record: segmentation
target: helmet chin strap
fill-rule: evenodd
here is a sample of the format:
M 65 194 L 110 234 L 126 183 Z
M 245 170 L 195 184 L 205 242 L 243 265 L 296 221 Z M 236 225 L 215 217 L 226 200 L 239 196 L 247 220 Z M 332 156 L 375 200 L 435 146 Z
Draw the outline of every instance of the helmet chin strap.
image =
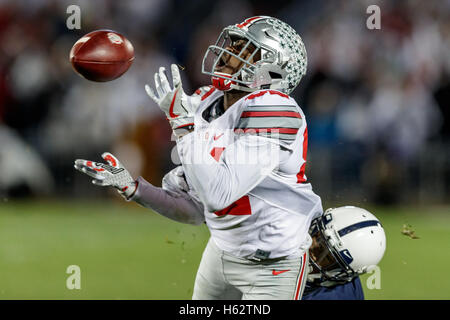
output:
M 231 79 L 231 77 L 232 76 L 226 73 L 216 72 L 214 74 L 218 76 L 213 76 L 211 77 L 212 85 L 217 89 L 223 91 L 238 90 L 248 92 L 252 92 L 258 90 L 257 88 L 252 88 L 245 86 L 240 85 Z M 230 78 L 230 79 L 226 79 L 226 78 Z
M 227 91 L 231 90 L 231 86 L 233 82 L 231 79 L 226 79 L 222 77 L 230 77 L 230 75 L 223 73 L 216 72 L 215 75 L 219 75 L 217 76 L 212 76 L 211 79 L 212 85 L 217 89 L 223 91 Z
M 260 89 L 247 87 L 245 86 L 241 86 L 236 84 L 232 84 L 231 87 L 231 89 L 240 90 L 240 91 L 249 92 L 253 92 L 258 90 Z

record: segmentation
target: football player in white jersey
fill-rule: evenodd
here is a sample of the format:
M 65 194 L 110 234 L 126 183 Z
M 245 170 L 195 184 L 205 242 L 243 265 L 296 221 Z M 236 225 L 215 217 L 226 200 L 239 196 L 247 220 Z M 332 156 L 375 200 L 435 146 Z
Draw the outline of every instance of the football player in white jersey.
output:
M 93 177 L 95 185 L 113 185 L 124 196 L 175 220 L 196 224 L 205 221 L 212 235 L 202 258 L 195 282 L 193 299 L 301 299 L 308 272 L 308 251 L 311 241 L 308 231 L 312 220 L 322 214 L 321 200 L 313 191 L 305 175 L 307 144 L 307 125 L 304 114 L 294 99 L 289 96 L 305 73 L 307 62 L 306 51 L 301 38 L 290 26 L 275 18 L 262 16 L 247 19 L 241 23 L 224 28 L 216 43 L 208 48 L 203 60 L 202 72 L 211 75 L 213 86 L 202 88 L 190 97 L 184 93 L 178 68 L 172 64 L 172 87 L 163 67 L 155 75 L 155 90 L 146 85 L 147 93 L 165 113 L 177 139 L 177 146 L 182 165 L 175 174 L 185 174 L 187 193 L 179 197 L 174 190 L 156 188 L 140 177 L 135 181 L 113 155 L 107 153 L 102 156 L 109 164 L 95 163 L 84 160 L 76 160 L 75 167 Z

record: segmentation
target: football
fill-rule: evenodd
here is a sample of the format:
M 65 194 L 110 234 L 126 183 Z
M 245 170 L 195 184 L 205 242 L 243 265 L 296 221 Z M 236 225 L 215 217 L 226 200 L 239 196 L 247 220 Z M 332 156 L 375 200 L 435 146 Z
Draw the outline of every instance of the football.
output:
M 70 52 L 70 61 L 75 71 L 83 77 L 91 81 L 102 82 L 110 81 L 116 79 L 125 73 L 131 65 L 134 59 L 134 49 L 130 41 L 121 34 L 111 30 L 98 30 L 87 34 L 78 40 L 73 46 Z

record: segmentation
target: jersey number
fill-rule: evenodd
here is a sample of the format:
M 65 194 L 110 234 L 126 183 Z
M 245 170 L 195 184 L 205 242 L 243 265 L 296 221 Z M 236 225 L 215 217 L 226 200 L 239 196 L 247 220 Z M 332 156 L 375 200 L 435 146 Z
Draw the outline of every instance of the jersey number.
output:
M 305 183 L 307 180 L 305 174 L 306 160 L 307 156 L 308 138 L 308 134 L 307 129 L 306 127 L 303 136 L 303 155 L 302 155 L 304 162 L 301 167 L 299 172 L 297 175 L 297 183 Z

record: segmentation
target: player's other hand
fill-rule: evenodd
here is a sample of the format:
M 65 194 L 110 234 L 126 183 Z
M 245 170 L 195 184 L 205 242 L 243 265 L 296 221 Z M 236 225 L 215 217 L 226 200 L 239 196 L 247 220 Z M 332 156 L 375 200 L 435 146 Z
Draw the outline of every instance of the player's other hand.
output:
M 79 159 L 75 160 L 74 168 L 82 172 L 93 178 L 92 183 L 101 186 L 114 186 L 124 198 L 128 200 L 135 192 L 137 187 L 137 183 L 114 155 L 110 153 L 106 152 L 102 154 L 102 156 L 106 163 L 92 161 Z
M 169 172 L 163 177 L 162 184 L 162 188 L 168 191 L 173 194 L 178 195 L 181 193 L 189 193 L 190 189 L 187 183 L 182 166 L 178 166 Z
M 172 85 L 169 84 L 169 81 L 164 67 L 160 67 L 158 72 L 154 74 L 155 90 L 151 88 L 148 84 L 145 85 L 145 89 L 150 98 L 155 102 L 166 115 L 176 137 L 179 138 L 185 134 L 191 132 L 194 126 L 194 114 L 200 103 L 201 99 L 198 95 L 189 96 L 183 91 L 180 73 L 177 64 L 171 64 L 172 80 Z
M 194 200 L 199 203 L 201 202 L 198 197 L 197 193 L 190 187 L 186 179 L 182 166 L 178 166 L 169 172 L 163 177 L 162 184 L 162 188 L 168 192 L 173 196 L 178 197 L 182 197 L 189 200 Z

